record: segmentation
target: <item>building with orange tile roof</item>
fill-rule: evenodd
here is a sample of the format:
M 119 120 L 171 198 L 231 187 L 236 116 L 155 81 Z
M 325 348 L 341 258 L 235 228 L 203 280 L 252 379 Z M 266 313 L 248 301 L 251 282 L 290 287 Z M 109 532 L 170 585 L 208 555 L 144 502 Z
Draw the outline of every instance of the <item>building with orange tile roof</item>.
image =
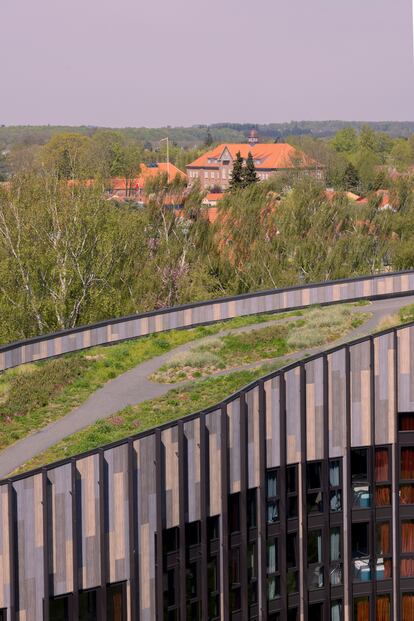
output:
M 141 164 L 139 174 L 135 177 L 130 179 L 122 178 L 112 178 L 109 183 L 108 192 L 111 197 L 117 197 L 123 199 L 129 198 L 132 199 L 143 199 L 144 195 L 145 185 L 149 180 L 163 174 L 168 176 L 169 184 L 177 178 L 187 181 L 187 175 L 178 168 L 173 163 L 165 163 L 163 162 L 150 165 Z
M 202 189 L 209 189 L 215 186 L 224 189 L 228 188 L 234 161 L 239 152 L 245 161 L 250 151 L 253 157 L 257 174 L 260 180 L 265 180 L 276 174 L 296 170 L 302 174 L 309 174 L 323 180 L 323 167 L 319 163 L 288 144 L 279 143 L 273 144 L 252 143 L 248 144 L 242 143 L 238 144 L 222 144 L 204 154 L 186 167 L 190 185 L 198 180 Z

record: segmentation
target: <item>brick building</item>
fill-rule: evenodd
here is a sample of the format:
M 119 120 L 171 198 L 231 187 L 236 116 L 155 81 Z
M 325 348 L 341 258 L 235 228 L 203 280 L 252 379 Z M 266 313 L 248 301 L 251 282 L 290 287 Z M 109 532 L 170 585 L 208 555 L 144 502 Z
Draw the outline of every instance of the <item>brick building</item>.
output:
M 252 154 L 259 180 L 266 180 L 273 175 L 295 170 L 302 174 L 309 174 L 319 179 L 323 179 L 323 167 L 317 162 L 288 144 L 264 144 L 256 143 L 251 140 L 248 144 L 221 144 L 203 155 L 187 166 L 187 170 L 189 185 L 199 180 L 202 189 L 209 189 L 213 187 L 228 188 L 234 161 L 239 151 L 245 161 L 250 151 Z

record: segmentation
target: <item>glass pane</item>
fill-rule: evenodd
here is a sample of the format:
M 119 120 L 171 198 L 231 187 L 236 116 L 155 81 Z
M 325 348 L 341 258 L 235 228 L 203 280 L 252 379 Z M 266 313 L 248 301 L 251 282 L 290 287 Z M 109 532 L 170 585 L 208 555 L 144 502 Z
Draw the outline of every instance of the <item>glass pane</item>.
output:
M 330 485 L 333 487 L 338 487 L 340 484 L 340 462 L 335 460 L 336 461 L 331 461 L 329 467 L 329 473 Z
M 360 558 L 353 561 L 353 575 L 354 581 L 359 582 L 365 582 L 371 580 L 371 562 L 369 558 Z
M 330 510 L 333 512 L 337 512 L 342 510 L 342 494 L 341 490 L 330 491 Z
M 278 521 L 279 517 L 279 508 L 278 501 L 272 501 L 267 503 L 267 522 L 270 523 L 274 523 Z
M 377 580 L 381 580 L 390 579 L 392 576 L 392 560 L 390 559 L 378 558 L 376 562 L 376 576 Z
M 252 490 L 249 490 L 248 495 L 248 528 L 255 528 L 257 524 L 256 513 L 257 515 L 256 489 Z
M 323 621 L 323 604 L 319 603 L 315 604 L 310 604 L 309 607 L 309 611 L 308 618 L 313 621 Z
M 367 449 L 351 449 L 351 473 L 352 481 L 368 481 L 368 454 Z
M 107 600 L 108 606 L 107 615 L 108 621 L 123 621 L 125 612 L 124 609 L 123 585 L 114 585 L 108 586 L 107 593 Z
M 276 471 L 272 472 L 268 472 L 267 475 L 267 497 L 276 497 L 277 495 L 277 475 Z
M 400 504 L 405 505 L 414 504 L 414 485 L 410 484 L 406 484 L 408 485 L 401 485 L 400 488 Z
M 294 497 L 288 497 L 287 502 L 287 517 L 289 518 L 293 518 L 297 517 L 298 513 L 297 496 L 292 496 Z
M 354 598 L 354 621 L 370 621 L 370 611 L 369 598 L 367 597 Z
M 401 451 L 401 480 L 409 480 L 414 479 L 414 448 L 403 448 Z
M 308 564 L 321 563 L 322 561 L 322 530 L 317 530 L 313 531 L 308 531 Z
M 414 520 L 409 520 L 407 521 L 403 521 L 401 525 L 401 553 L 414 553 Z
M 331 603 L 331 614 L 330 621 L 342 621 L 342 601 L 340 600 L 336 600 Z
M 295 570 L 289 569 L 287 575 L 287 591 L 289 594 L 298 592 L 298 572 Z
M 188 523 L 185 528 L 186 532 L 186 545 L 191 546 L 198 545 L 200 542 L 200 522 L 196 521 L 198 522 Z
M 412 621 L 414 618 L 414 593 L 405 593 L 402 597 L 402 621 Z
M 382 522 L 376 524 L 376 554 L 379 556 L 389 555 L 391 552 L 391 541 L 390 522 Z
M 357 558 L 367 556 L 369 555 L 369 539 L 368 534 L 369 530 L 369 526 L 367 522 L 360 523 L 356 523 L 352 524 L 352 557 Z
M 208 562 L 208 589 L 210 593 L 213 592 L 218 591 L 218 582 L 217 563 L 217 559 L 213 559 Z
M 291 467 L 288 467 L 286 473 L 287 471 L 286 479 L 287 477 L 287 492 L 290 493 L 295 493 L 296 491 L 296 473 L 297 467 L 295 466 L 290 466 Z
M 278 571 L 278 558 L 276 541 L 267 543 L 267 573 L 273 573 Z
M 240 501 L 239 494 L 237 493 L 231 495 L 229 499 L 229 524 L 230 532 L 238 532 L 240 529 Z
M 308 513 L 318 513 L 323 512 L 323 495 L 321 491 L 316 493 L 307 493 L 307 509 Z
M 324 585 L 323 567 L 317 566 L 308 568 L 308 588 L 311 589 L 322 588 Z
M 176 601 L 175 597 L 176 597 L 176 568 L 172 568 L 167 571 L 167 606 L 171 606 L 175 605 Z
M 400 571 L 401 577 L 413 577 L 414 575 L 414 558 L 409 558 L 405 559 L 400 560 Z
M 95 590 L 91 591 L 79 592 L 79 621 L 98 621 L 97 610 L 97 595 Z
M 414 431 L 414 414 L 412 413 L 407 413 L 405 414 L 400 414 L 399 417 L 399 431 Z
M 353 503 L 354 507 L 363 508 L 369 508 L 371 505 L 371 500 L 370 485 L 353 485 Z
M 311 463 L 307 465 L 307 483 L 308 489 L 320 489 L 322 486 L 322 480 L 321 482 L 322 474 L 322 467 L 320 461 L 315 463 Z
M 267 592 L 268 600 L 270 601 L 274 600 L 278 597 L 280 596 L 280 580 L 278 576 L 271 576 L 273 577 L 268 577 L 267 582 Z
M 49 621 L 69 621 L 68 598 L 66 597 L 56 599 L 51 599 L 49 602 Z M 6 615 L 2 616 L 2 612 L 0 612 L 0 619 L 6 619 Z
M 194 562 L 189 564 L 186 571 L 186 575 L 187 579 L 186 583 L 187 593 L 187 599 L 193 599 L 197 597 L 197 563 Z
M 389 452 L 387 448 L 376 449 L 375 454 L 375 481 L 378 482 L 389 481 Z
M 343 571 L 342 564 L 336 564 L 335 566 L 331 567 L 330 572 L 330 584 L 333 586 L 337 586 L 342 584 L 343 580 Z
M 291 533 L 287 535 L 287 567 L 297 567 L 296 550 L 296 533 Z
M 335 527 L 330 529 L 330 562 L 336 561 L 341 559 L 341 532 L 339 527 Z
M 391 505 L 391 486 L 376 486 L 375 493 L 375 500 L 376 506 L 387 506 Z
M 239 583 L 240 579 L 239 577 L 240 563 L 240 553 L 239 548 L 231 548 L 230 553 L 230 570 L 229 575 L 230 573 L 230 584 Z

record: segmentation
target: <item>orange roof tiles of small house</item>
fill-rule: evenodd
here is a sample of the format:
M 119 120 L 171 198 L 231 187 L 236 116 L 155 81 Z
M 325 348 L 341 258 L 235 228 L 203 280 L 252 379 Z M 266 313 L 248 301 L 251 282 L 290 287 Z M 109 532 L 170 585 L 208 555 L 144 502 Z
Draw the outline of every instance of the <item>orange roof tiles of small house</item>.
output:
M 344 192 L 345 195 L 348 199 L 356 202 L 360 202 L 361 198 L 360 196 L 352 192 L 348 191 Z M 326 197 L 330 200 L 334 200 L 332 199 L 341 193 L 339 190 L 338 192 L 332 189 L 327 189 L 325 192 Z
M 126 185 L 126 179 L 121 177 L 111 178 L 111 188 L 114 190 L 125 190 L 127 185 L 128 189 L 143 189 L 149 178 L 154 178 L 161 174 L 168 174 L 168 179 L 171 183 L 177 176 L 185 180 L 188 176 L 174 165 L 165 163 L 157 163 L 156 165 L 150 166 L 143 164 L 140 165 L 140 172 L 138 176 L 128 180 Z
M 251 152 L 257 169 L 285 169 L 301 167 L 314 167 L 320 164 L 292 146 L 286 143 L 268 144 L 259 144 L 253 145 L 241 143 L 239 144 L 222 144 L 210 151 L 204 154 L 187 166 L 187 168 L 197 167 L 198 168 L 206 168 L 210 167 L 215 168 L 222 159 L 226 159 L 226 149 L 232 160 L 235 160 L 239 151 L 243 159 L 247 159 L 249 152 Z
M 205 198 L 206 200 L 211 202 L 212 201 L 217 202 L 223 199 L 224 195 L 224 193 L 208 193 Z

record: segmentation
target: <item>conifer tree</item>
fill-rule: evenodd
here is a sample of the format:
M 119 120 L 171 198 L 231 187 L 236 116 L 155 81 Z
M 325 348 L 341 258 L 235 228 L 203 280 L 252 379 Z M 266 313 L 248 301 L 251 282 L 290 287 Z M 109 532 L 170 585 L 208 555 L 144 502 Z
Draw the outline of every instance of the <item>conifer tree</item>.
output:
M 344 182 L 345 190 L 352 191 L 357 191 L 359 187 L 360 181 L 357 169 L 355 167 L 352 163 L 348 163 L 344 173 Z
M 231 174 L 229 187 L 230 185 L 230 190 L 236 190 L 244 187 L 244 179 L 243 160 L 240 151 L 236 155 L 236 159 L 233 165 L 233 168 Z
M 250 151 L 246 160 L 246 164 L 243 170 L 243 182 L 244 188 L 255 183 L 259 181 L 256 171 L 253 157 Z

